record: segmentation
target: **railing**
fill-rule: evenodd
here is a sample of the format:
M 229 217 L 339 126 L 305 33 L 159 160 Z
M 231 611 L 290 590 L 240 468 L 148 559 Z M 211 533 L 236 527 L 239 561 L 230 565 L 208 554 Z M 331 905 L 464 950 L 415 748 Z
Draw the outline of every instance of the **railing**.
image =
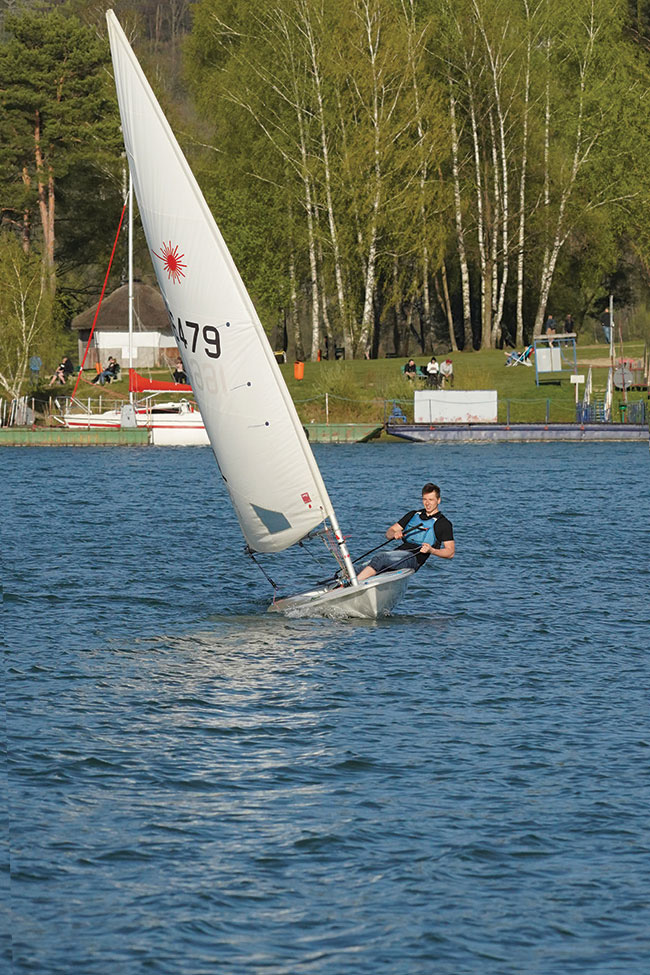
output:
M 3 399 L 2 416 L 2 420 L 0 425 L 9 427 L 14 426 L 29 426 L 33 425 L 35 417 L 34 400 L 32 399 L 30 407 L 27 394 L 25 396 L 14 398 L 8 405 Z
M 622 404 L 619 408 L 622 414 L 622 422 L 645 425 L 647 415 L 646 402 L 642 401 L 630 402 L 626 404 Z
M 591 402 L 591 398 L 593 390 L 593 377 L 592 368 L 590 365 L 588 372 L 583 395 L 583 407 L 589 406 Z
M 605 418 L 605 422 L 612 422 L 612 411 L 614 390 L 613 373 L 611 365 L 608 371 L 608 377 L 606 391 L 604 408 Z
M 54 403 L 59 414 L 62 415 L 76 411 L 89 415 L 94 415 L 102 412 L 107 409 L 115 409 L 119 410 L 127 400 L 123 397 L 112 398 L 104 400 L 100 394 L 97 398 L 88 397 L 85 401 L 77 397 L 60 397 L 55 398 Z

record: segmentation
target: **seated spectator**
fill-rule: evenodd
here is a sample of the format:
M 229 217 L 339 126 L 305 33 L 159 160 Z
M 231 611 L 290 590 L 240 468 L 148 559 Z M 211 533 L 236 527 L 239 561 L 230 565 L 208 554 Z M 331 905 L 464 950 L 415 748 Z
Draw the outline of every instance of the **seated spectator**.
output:
M 50 380 L 49 385 L 53 385 L 56 383 L 65 384 L 68 380 L 69 377 L 74 371 L 72 364 L 67 356 L 64 356 Z
M 95 377 L 92 381 L 93 385 L 99 382 L 102 386 L 107 382 L 113 382 L 119 380 L 120 367 L 114 357 L 110 356 L 106 368 Z
M 61 365 L 59 365 L 52 376 L 48 384 L 50 386 L 51 386 L 57 383 L 64 384 L 66 381 L 65 375 L 63 369 Z
M 179 384 L 187 384 L 187 378 L 184 369 L 182 361 L 179 356 L 176 361 L 175 369 L 173 373 L 173 377 L 174 383 Z
M 434 388 L 438 388 L 441 384 L 440 367 L 435 356 L 432 356 L 426 367 L 427 381 L 428 385 Z
M 63 356 L 61 363 L 59 368 L 63 370 L 65 377 L 66 382 L 74 372 L 74 367 L 71 361 L 68 356 Z
M 447 382 L 452 388 L 454 384 L 453 364 L 451 359 L 448 358 L 440 364 L 440 371 L 443 387 Z
M 411 358 L 404 366 L 402 371 L 406 378 L 413 382 L 416 379 L 417 373 L 417 367 L 414 360 Z

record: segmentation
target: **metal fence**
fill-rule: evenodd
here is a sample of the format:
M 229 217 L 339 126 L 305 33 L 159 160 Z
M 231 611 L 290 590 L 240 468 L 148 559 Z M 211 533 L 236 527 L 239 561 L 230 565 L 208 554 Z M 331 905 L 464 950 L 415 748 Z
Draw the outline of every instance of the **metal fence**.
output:
M 35 418 L 34 404 L 33 399 L 30 404 L 28 396 L 24 396 L 15 398 L 8 403 L 3 398 L 0 413 L 0 426 L 15 427 L 33 426 Z
M 576 408 L 576 422 L 584 424 L 589 423 L 617 422 L 644 425 L 648 422 L 648 408 L 644 400 L 619 404 L 617 416 L 615 409 L 611 409 L 611 417 L 604 401 L 597 401 L 587 404 L 578 404 Z

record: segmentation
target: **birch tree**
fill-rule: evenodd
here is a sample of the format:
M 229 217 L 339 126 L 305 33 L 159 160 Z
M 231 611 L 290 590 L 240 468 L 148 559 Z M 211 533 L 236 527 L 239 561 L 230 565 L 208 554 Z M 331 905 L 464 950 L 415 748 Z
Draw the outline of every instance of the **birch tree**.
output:
M 622 18 L 622 11 L 603 0 L 585 0 L 578 8 L 559 3 L 554 12 L 554 34 L 546 39 L 545 49 L 546 76 L 544 98 L 543 249 L 539 271 L 537 304 L 533 330 L 535 336 L 541 333 L 559 256 L 571 232 L 584 214 L 593 209 L 624 202 L 630 198 L 619 179 L 612 182 L 607 176 L 615 172 L 617 160 L 630 152 L 629 133 L 619 132 L 616 148 L 610 142 L 612 123 L 622 105 L 622 92 L 614 77 L 626 59 L 615 28 Z M 584 196 L 583 189 L 588 189 L 588 199 Z M 563 151 L 551 150 L 559 145 Z
M 618 207 L 628 198 L 625 175 L 615 161 L 625 157 L 632 163 L 634 151 L 626 132 L 605 152 L 612 130 L 612 119 L 623 110 L 622 77 L 631 77 L 621 37 L 622 5 L 598 0 L 523 0 L 515 5 L 501 0 L 457 0 L 444 6 L 440 32 L 446 43 L 439 58 L 450 89 L 449 126 L 452 161 L 450 178 L 454 186 L 456 235 L 466 333 L 470 309 L 480 307 L 480 323 L 476 323 L 482 348 L 499 344 L 503 329 L 510 339 L 522 344 L 525 335 L 540 333 L 561 251 L 594 207 Z M 471 300 L 470 287 L 476 279 L 480 287 L 480 304 Z M 510 283 L 512 262 L 517 263 L 514 294 Z
M 355 69 L 348 74 L 348 85 L 354 114 L 359 123 L 354 133 L 354 142 L 364 184 L 356 188 L 363 220 L 359 225 L 359 240 L 364 271 L 363 300 L 360 328 L 356 337 L 356 350 L 365 356 L 369 353 L 373 320 L 378 254 L 382 230 L 389 207 L 386 186 L 396 150 L 397 141 L 412 119 L 404 117 L 399 110 L 406 82 L 402 64 L 402 47 L 399 41 L 398 24 L 390 9 L 379 0 L 353 0 L 351 17 L 353 28 L 350 38 L 353 56 L 349 62 Z
M 207 0 L 197 10 L 198 20 L 189 50 L 191 68 L 189 73 L 195 92 L 215 130 L 218 168 L 208 178 L 240 182 L 251 212 L 263 213 L 268 228 L 257 243 L 262 261 L 271 241 L 278 243 L 276 254 L 287 275 L 289 284 L 279 288 L 278 300 L 287 304 L 296 329 L 306 271 L 310 321 L 309 349 L 314 352 L 319 348 L 319 278 L 314 208 L 313 151 L 315 124 L 310 102 L 310 81 L 305 60 L 303 39 L 296 30 L 293 0 L 263 10 L 253 4 L 240 4 L 236 10 L 220 0 Z M 214 198 L 217 215 L 223 212 L 224 201 L 232 192 L 232 184 L 224 189 L 215 185 L 207 193 Z M 236 254 L 246 230 L 239 222 L 227 237 Z M 279 219 L 273 222 L 274 208 L 268 206 L 269 198 L 279 198 Z M 268 203 L 264 208 L 256 207 L 256 196 Z M 248 278 L 249 284 L 258 277 L 254 267 Z M 286 214 L 291 216 L 292 224 L 287 226 Z
M 26 254 L 13 234 L 6 231 L 0 234 L 0 319 L 2 323 L 2 341 L 0 345 L 0 386 L 15 398 L 23 392 L 29 373 L 29 360 L 33 354 L 38 353 L 45 358 L 56 346 L 56 340 L 51 318 L 52 298 L 40 256 L 34 251 Z

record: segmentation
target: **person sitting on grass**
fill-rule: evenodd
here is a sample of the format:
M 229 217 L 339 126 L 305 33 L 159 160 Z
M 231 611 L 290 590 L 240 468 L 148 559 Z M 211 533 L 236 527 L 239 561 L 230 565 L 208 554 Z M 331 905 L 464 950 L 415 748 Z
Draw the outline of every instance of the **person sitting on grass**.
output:
M 417 367 L 414 359 L 410 358 L 403 368 L 403 373 L 406 378 L 411 381 L 415 381 L 417 374 Z
M 181 358 L 177 358 L 174 372 L 173 373 L 173 379 L 175 384 L 187 384 L 187 378 Z
M 440 367 L 436 357 L 432 355 L 431 359 L 426 367 L 427 385 L 433 388 L 438 388 L 441 382 L 440 371 Z
M 74 368 L 70 360 L 67 356 L 64 356 L 51 379 L 49 383 L 50 386 L 56 383 L 65 384 L 74 370 Z
M 102 386 L 107 382 L 113 382 L 119 380 L 120 367 L 115 358 L 109 355 L 108 363 L 105 369 L 96 376 L 92 381 L 93 385 L 99 382 Z
M 440 373 L 443 386 L 448 383 L 451 388 L 454 384 L 453 361 L 448 358 L 442 362 L 440 366 Z

